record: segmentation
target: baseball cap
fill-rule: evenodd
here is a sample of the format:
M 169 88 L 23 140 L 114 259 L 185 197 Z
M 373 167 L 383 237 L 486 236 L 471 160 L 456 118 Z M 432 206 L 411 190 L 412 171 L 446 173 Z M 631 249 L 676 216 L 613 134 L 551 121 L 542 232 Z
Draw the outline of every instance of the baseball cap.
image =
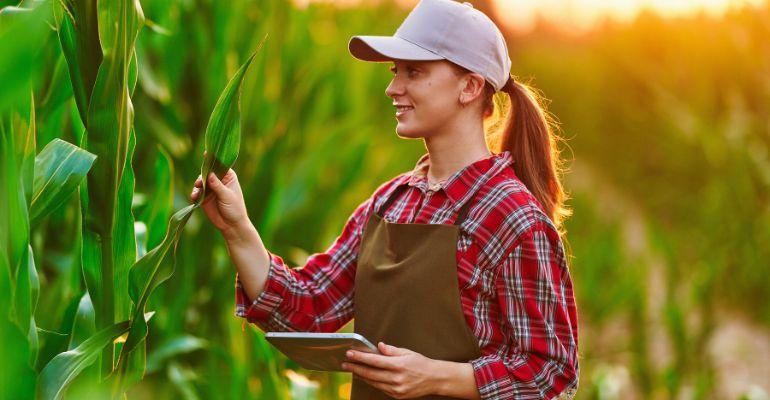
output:
M 453 0 L 420 0 L 397 30 L 393 36 L 353 36 L 348 43 L 349 52 L 357 59 L 374 62 L 387 62 L 395 59 L 406 60 L 438 60 L 445 59 L 481 75 L 497 90 L 501 90 L 510 78 L 511 62 L 503 35 L 491 19 L 484 13 L 474 8 L 470 2 L 461 3 Z

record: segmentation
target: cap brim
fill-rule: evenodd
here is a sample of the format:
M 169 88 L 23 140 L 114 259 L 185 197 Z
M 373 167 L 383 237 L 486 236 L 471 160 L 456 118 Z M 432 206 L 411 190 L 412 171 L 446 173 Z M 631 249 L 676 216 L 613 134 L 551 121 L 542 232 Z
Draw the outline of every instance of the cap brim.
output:
M 350 40 L 348 45 L 349 51 L 355 58 L 365 61 L 378 62 L 384 62 L 391 61 L 395 59 L 404 60 L 440 60 L 445 58 L 408 41 L 395 36 L 353 36 Z

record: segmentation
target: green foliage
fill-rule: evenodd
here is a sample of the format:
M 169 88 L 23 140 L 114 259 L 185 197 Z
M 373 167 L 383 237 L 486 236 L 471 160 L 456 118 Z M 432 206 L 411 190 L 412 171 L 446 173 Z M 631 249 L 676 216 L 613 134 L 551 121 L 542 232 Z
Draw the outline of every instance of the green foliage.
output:
M 36 225 L 40 220 L 52 212 L 58 207 L 64 205 L 64 201 L 75 191 L 90 169 L 96 157 L 92 154 L 69 143 L 57 138 L 46 146 L 35 158 L 35 174 L 33 195 L 30 206 L 32 226 Z
M 237 170 L 251 218 L 268 248 L 299 267 L 311 253 L 328 248 L 355 207 L 383 182 L 410 168 L 425 149 L 418 141 L 397 140 L 390 101 L 383 93 L 390 77 L 385 66 L 354 60 L 345 47 L 351 34 L 390 34 L 408 12 L 385 3 L 342 7 L 317 2 L 301 8 L 285 0 L 215 2 L 121 0 L 108 2 L 63 0 L 27 2 L 0 10 L 0 265 L 0 337 L 5 353 L 0 369 L 1 398 L 30 398 L 34 392 L 50 397 L 118 388 L 107 396 L 174 398 L 289 398 L 294 384 L 284 372 L 298 368 L 265 342 L 260 331 L 233 317 L 233 271 L 222 239 L 187 199 L 196 175 Z M 709 396 L 750 390 L 718 380 L 723 371 L 713 347 L 718 333 L 736 324 L 747 325 L 755 337 L 767 338 L 770 304 L 761 301 L 770 284 L 765 278 L 770 237 L 770 136 L 765 115 L 770 106 L 767 69 L 770 8 L 767 4 L 716 15 L 671 19 L 645 12 L 629 23 L 604 22 L 585 35 L 566 34 L 543 22 L 528 34 L 507 32 L 514 74 L 528 79 L 546 95 L 568 141 L 563 153 L 572 161 L 565 178 L 575 216 L 567 220 L 567 238 L 575 256 L 570 262 L 581 325 L 581 398 Z M 338 399 L 350 382 L 349 375 L 297 371 L 320 383 L 319 398 Z M 150 327 L 143 316 L 150 309 L 157 312 Z

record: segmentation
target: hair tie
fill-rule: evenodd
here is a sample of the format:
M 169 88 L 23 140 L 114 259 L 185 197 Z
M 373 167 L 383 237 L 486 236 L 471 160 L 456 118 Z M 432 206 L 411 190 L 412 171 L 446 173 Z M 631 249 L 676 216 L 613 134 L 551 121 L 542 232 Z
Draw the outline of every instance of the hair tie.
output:
M 510 92 L 513 90 L 515 84 L 515 80 L 513 75 L 511 74 L 506 82 L 503 87 L 502 90 Z

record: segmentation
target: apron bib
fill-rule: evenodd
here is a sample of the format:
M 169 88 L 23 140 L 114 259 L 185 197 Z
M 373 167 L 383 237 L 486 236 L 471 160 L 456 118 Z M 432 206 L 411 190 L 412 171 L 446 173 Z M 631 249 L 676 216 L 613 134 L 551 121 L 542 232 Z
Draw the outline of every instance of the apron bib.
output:
M 361 334 L 376 346 L 379 341 L 395 346 L 406 348 L 433 359 L 460 362 L 466 362 L 482 356 L 478 341 L 465 319 L 461 306 L 456 257 L 459 228 L 466 216 L 473 199 L 469 199 L 462 207 L 454 224 L 408 224 L 390 223 L 381 215 L 407 186 L 403 185 L 394 190 L 383 206 L 369 217 L 363 234 L 355 280 L 354 307 L 354 332 Z M 351 400 L 392 399 L 387 394 L 354 377 L 352 383 Z M 419 399 L 450 399 L 443 396 L 424 396 Z

